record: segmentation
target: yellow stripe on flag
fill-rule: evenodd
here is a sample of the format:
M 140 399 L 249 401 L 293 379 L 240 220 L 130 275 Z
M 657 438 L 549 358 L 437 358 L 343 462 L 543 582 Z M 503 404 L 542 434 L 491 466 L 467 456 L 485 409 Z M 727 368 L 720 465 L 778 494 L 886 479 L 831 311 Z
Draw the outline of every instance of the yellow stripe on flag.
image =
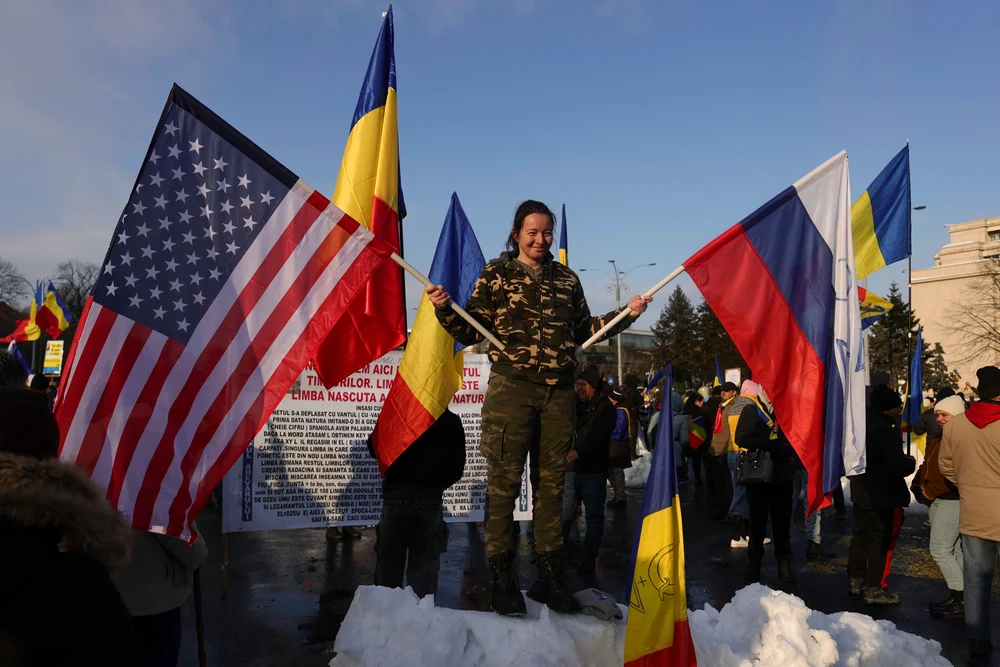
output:
M 385 106 L 374 109 L 358 120 L 351 131 L 346 145 L 333 196 L 333 203 L 351 217 L 370 230 L 373 198 L 377 197 L 398 213 L 399 171 L 397 105 L 396 90 L 389 88 Z M 372 146 L 379 146 L 378 152 L 372 151 Z
M 886 266 L 876 235 L 871 200 L 869 194 L 866 190 L 853 205 L 851 210 L 853 239 L 857 279 L 860 280 Z
M 624 654 L 625 664 L 675 644 L 675 622 L 687 620 L 686 591 L 684 575 L 685 561 L 682 537 L 683 531 L 678 499 L 675 495 L 671 506 L 646 516 L 642 523 L 631 594 Z
M 44 302 L 46 307 L 57 319 L 60 331 L 65 331 L 69 326 L 69 321 L 68 321 L 65 313 L 60 306 L 55 293 L 51 291 L 48 291 L 45 296 Z
M 421 300 L 408 342 L 398 370 L 399 376 L 427 411 L 436 419 L 442 415 L 456 392 L 461 388 L 464 363 L 464 352 L 454 353 L 454 340 L 441 326 L 436 317 L 433 306 L 424 294 Z

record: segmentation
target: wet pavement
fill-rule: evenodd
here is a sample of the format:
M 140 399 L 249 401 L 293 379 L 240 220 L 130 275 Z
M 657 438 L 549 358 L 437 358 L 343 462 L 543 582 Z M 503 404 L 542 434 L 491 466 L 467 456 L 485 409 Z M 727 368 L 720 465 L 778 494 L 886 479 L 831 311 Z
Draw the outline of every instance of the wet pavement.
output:
M 325 529 L 313 529 L 233 534 L 229 537 L 228 596 L 220 599 L 220 519 L 218 509 L 208 508 L 198 520 L 212 550 L 202 576 L 209 666 L 262 666 L 320 667 L 333 658 L 333 643 L 357 586 L 373 583 L 375 530 L 362 529 L 361 537 L 327 541 Z M 793 593 L 821 612 L 855 611 L 893 622 L 900 629 L 941 642 L 944 655 L 956 665 L 968 665 L 963 622 L 935 621 L 927 611 L 927 602 L 941 599 L 948 591 L 927 549 L 926 512 L 908 509 L 898 544 L 889 586 L 903 595 L 903 603 L 895 608 L 867 607 L 859 599 L 847 597 L 845 568 L 850 537 L 850 518 L 838 520 L 829 509 L 822 522 L 824 548 L 837 558 L 817 564 L 804 561 L 806 542 L 800 522 L 791 530 L 798 584 L 786 589 L 778 585 L 775 563 L 768 550 L 761 583 Z M 690 609 L 698 609 L 707 603 L 720 609 L 743 584 L 742 575 L 747 551 L 729 549 L 730 527 L 711 519 L 707 492 L 690 482 L 681 485 Z M 437 606 L 487 610 L 490 576 L 483 547 L 481 528 L 473 524 L 450 524 L 449 549 L 442 559 Z M 627 509 L 608 513 L 596 585 L 626 603 L 633 534 L 641 504 L 642 490 L 630 490 Z M 193 600 L 184 606 L 184 636 L 180 665 L 198 666 Z M 518 544 L 521 585 L 526 589 L 534 579 L 530 525 L 523 522 Z M 995 584 L 992 616 L 994 628 L 1000 618 L 999 587 Z M 1000 654 L 989 663 L 976 663 L 1000 666 Z

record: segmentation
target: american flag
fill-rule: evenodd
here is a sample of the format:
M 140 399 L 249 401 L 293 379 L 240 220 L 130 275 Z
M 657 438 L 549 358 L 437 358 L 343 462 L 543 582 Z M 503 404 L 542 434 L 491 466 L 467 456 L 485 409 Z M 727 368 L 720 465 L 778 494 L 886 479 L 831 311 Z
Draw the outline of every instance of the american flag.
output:
M 234 464 L 348 305 L 391 249 L 175 84 L 171 92 L 128 203 L 118 223 L 98 281 L 78 327 L 55 411 L 62 435 L 61 457 L 85 470 L 136 528 L 192 539 L 189 526 L 227 470 Z

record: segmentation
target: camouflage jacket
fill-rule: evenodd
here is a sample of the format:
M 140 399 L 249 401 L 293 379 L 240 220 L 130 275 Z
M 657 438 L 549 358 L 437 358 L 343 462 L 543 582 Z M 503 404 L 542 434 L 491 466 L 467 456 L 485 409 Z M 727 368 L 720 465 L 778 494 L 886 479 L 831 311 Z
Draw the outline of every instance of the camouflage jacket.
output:
M 508 377 L 524 379 L 546 385 L 566 385 L 574 382 L 576 367 L 576 348 L 617 315 L 619 311 L 592 318 L 579 279 L 571 269 L 552 260 L 552 254 L 548 255 L 542 266 L 540 283 L 509 253 L 505 252 L 485 266 L 465 307 L 468 312 L 503 342 L 506 348 L 502 351 L 491 346 L 489 352 L 494 372 Z M 438 320 L 450 335 L 464 345 L 472 345 L 484 339 L 477 331 L 449 307 L 435 310 Z M 613 335 L 627 328 L 636 319 L 630 316 L 626 318 L 607 335 Z

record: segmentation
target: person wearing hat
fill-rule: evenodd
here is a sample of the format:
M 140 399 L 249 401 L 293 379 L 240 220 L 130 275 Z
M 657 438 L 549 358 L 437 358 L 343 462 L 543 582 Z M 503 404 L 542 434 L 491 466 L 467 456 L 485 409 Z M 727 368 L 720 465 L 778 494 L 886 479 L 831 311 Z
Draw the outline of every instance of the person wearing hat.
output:
M 726 412 L 738 395 L 739 389 L 733 382 L 727 382 L 713 390 L 713 394 L 718 391 L 718 401 L 714 395 L 706 404 L 703 409 L 706 425 L 711 425 L 713 430 L 710 448 L 710 465 L 715 478 L 715 518 L 720 521 L 727 518 L 734 495 L 733 483 L 728 462 L 728 454 L 731 437 L 729 421 L 725 417 Z M 742 539 L 742 529 L 739 536 L 734 533 L 734 539 Z
M 867 605 L 896 605 L 901 601 L 900 594 L 888 591 L 887 577 L 890 570 L 895 544 L 903 519 L 903 508 L 909 505 L 910 493 L 904 479 L 915 471 L 915 459 L 903 453 L 898 419 L 902 412 L 902 401 L 897 393 L 885 384 L 872 387 L 866 418 L 867 467 L 865 473 L 850 477 L 852 499 L 854 504 L 854 523 L 848 563 L 849 595 L 862 596 Z
M 942 428 L 937 418 L 935 407 L 937 403 L 951 396 L 955 396 L 955 391 L 950 387 L 942 387 L 935 393 L 935 406 L 931 407 L 923 412 L 914 424 L 913 429 L 913 434 L 918 436 L 926 434 L 928 442 L 932 439 L 941 437 Z
M 623 509 L 626 505 L 626 491 L 624 470 L 631 467 L 632 463 L 630 442 L 632 437 L 631 430 L 632 419 L 628 409 L 625 404 L 625 393 L 619 388 L 614 388 L 609 392 L 608 397 L 616 412 L 616 422 L 610 438 L 607 479 L 611 482 L 614 497 L 607 503 L 607 507 L 613 509 Z
M 960 504 L 958 488 L 942 476 L 939 463 L 939 453 L 942 434 L 928 438 L 924 460 L 915 478 L 926 501 L 930 502 L 929 515 L 931 526 L 929 545 L 930 553 L 938 565 L 949 589 L 949 597 L 940 602 L 929 604 L 931 616 L 942 619 L 955 620 L 964 618 L 963 581 L 963 558 L 959 529 Z M 954 417 L 961 415 L 966 411 L 965 402 L 959 397 L 952 394 L 938 400 L 934 407 L 939 429 L 943 429 Z
M 107 503 L 104 493 L 77 467 L 58 460 L 59 429 L 44 397 L 23 387 L 0 387 L 0 576 L 0 665 L 31 665 L 62 666 L 89 664 L 132 666 L 140 664 L 137 645 L 129 613 L 109 575 L 130 560 L 130 528 L 124 519 Z
M 970 642 L 970 652 L 978 657 L 991 652 L 990 598 L 996 560 L 1000 550 L 1000 515 L 996 512 L 1000 502 L 1000 368 L 988 366 L 977 370 L 979 384 L 976 391 L 981 400 L 968 407 L 965 412 L 952 418 L 944 428 L 938 458 L 941 474 L 958 488 L 960 496 L 959 531 L 962 537 L 963 570 L 966 631 Z
M 582 500 L 585 510 L 586 532 L 581 549 L 578 570 L 585 575 L 594 575 L 604 528 L 604 504 L 606 496 L 606 482 L 612 433 L 619 425 L 619 412 L 603 392 L 599 374 L 595 368 L 589 367 L 578 379 L 575 386 L 578 399 L 576 414 L 576 435 L 574 447 L 568 456 L 563 508 L 563 538 L 565 543 L 568 539 L 577 503 Z M 624 397 L 622 391 L 618 387 L 609 393 L 620 402 Z M 529 590 L 529 597 L 534 597 Z M 624 426 L 627 433 L 627 422 Z

